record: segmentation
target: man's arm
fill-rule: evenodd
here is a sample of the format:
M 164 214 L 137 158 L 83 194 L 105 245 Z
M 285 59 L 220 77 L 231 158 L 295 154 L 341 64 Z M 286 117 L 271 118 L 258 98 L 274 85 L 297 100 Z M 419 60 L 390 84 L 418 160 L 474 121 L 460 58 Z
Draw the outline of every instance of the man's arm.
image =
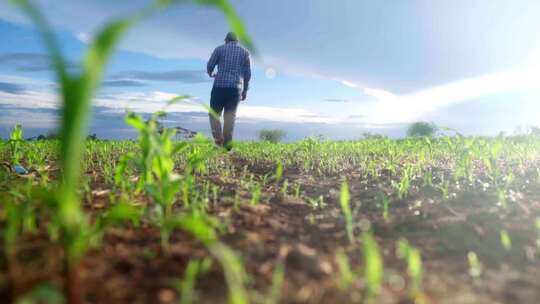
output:
M 246 59 L 244 63 L 243 72 L 244 88 L 242 94 L 242 100 L 245 100 L 247 96 L 247 92 L 249 88 L 249 84 L 251 77 L 251 61 L 250 56 L 251 55 L 247 54 Z
M 219 48 L 216 48 L 213 52 L 207 64 L 207 72 L 210 77 L 214 77 L 213 74 L 213 72 L 215 68 L 218 63 L 219 57 Z

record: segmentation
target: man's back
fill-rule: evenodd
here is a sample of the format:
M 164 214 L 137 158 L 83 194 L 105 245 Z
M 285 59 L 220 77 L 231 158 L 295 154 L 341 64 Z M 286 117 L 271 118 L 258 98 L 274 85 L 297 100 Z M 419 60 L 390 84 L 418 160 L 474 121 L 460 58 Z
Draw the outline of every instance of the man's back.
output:
M 231 88 L 244 88 L 244 86 L 248 84 L 251 77 L 251 65 L 249 52 L 235 41 L 231 41 L 224 44 L 215 49 L 208 63 L 207 70 L 212 72 L 217 64 L 218 68 L 218 71 L 214 81 L 214 87 Z
M 230 151 L 232 140 L 237 108 L 239 101 L 246 99 L 248 89 L 251 76 L 251 69 L 250 56 L 247 50 L 238 44 L 237 36 L 233 32 L 229 32 L 225 39 L 225 44 L 220 46 L 215 49 L 207 65 L 207 72 L 210 77 L 215 77 L 214 84 L 211 94 L 210 107 L 213 113 L 209 113 L 210 122 L 213 136 L 217 145 L 221 145 Z M 224 120 L 223 129 L 222 131 L 220 117 L 223 112 Z M 217 75 L 214 76 L 214 70 L 217 65 L 218 69 Z

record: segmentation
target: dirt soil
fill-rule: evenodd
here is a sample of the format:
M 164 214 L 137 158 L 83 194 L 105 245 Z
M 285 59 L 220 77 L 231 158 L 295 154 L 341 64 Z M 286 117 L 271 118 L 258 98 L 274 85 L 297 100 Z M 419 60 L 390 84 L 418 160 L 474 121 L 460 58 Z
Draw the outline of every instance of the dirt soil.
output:
M 540 303 L 540 251 L 536 245 L 538 237 L 534 222 L 540 215 L 540 185 L 523 180 L 523 186 L 505 211 L 495 205 L 497 198 L 490 190 L 475 186 L 468 189 L 450 188 L 450 199 L 443 200 L 438 190 L 427 187 L 415 187 L 406 199 L 393 198 L 390 208 L 390 221 L 384 221 L 379 190 L 389 186 L 379 180 L 363 180 L 359 171 L 352 170 L 335 176 L 307 176 L 290 167 L 284 174 L 290 185 L 300 185 L 301 197 L 295 197 L 291 190 L 286 195 L 280 192 L 281 185 L 270 184 L 262 190 L 259 205 L 248 205 L 252 195 L 246 191 L 239 191 L 240 205 L 234 208 L 233 199 L 239 186 L 239 178 L 214 176 L 209 179 L 223 188 L 219 201 L 210 201 L 210 213 L 228 224 L 230 229 L 219 238 L 240 255 L 251 278 L 249 290 L 264 294 L 270 286 L 274 267 L 281 262 L 285 267 L 285 279 L 281 294 L 281 303 L 362 303 L 366 298 L 361 277 L 348 291 L 337 288 L 338 268 L 335 257 L 338 248 L 344 248 L 354 268 L 362 267 L 361 239 L 355 244 L 349 244 L 339 202 L 339 191 L 342 180 L 347 178 L 350 188 L 356 235 L 360 235 L 362 229 L 371 228 L 384 256 L 385 280 L 381 293 L 373 303 L 412 303 L 407 291 L 409 284 L 405 262 L 395 257 L 396 241 L 404 237 L 422 252 L 424 271 L 423 291 L 425 303 Z M 205 257 L 209 254 L 202 244 L 185 232 L 175 231 L 172 237 L 170 255 L 161 251 L 159 229 L 143 221 L 139 226 L 128 225 L 109 229 L 104 238 L 102 246 L 89 252 L 80 265 L 80 277 L 84 303 L 174 303 L 179 298 L 176 290 L 170 286 L 171 279 L 182 279 L 189 259 Z M 46 233 L 24 240 L 17 251 L 17 279 L 12 286 L 15 293 L 21 293 L 37 282 L 54 282 L 61 287 L 62 251 L 48 242 Z M 200 303 L 226 303 L 227 286 L 219 265 L 215 262 L 210 271 L 195 281 Z M 97 182 L 84 206 L 90 213 L 103 211 L 109 205 L 108 191 L 112 187 Z M 470 277 L 467 254 L 472 251 L 477 254 L 482 264 L 482 272 L 479 278 Z M 272 166 L 247 166 L 257 177 L 273 171 Z M 512 241 L 511 249 L 503 249 L 500 239 L 500 230 L 507 231 Z M 324 206 L 314 207 L 306 198 L 324 197 Z M 232 160 L 239 173 L 246 163 L 232 155 Z

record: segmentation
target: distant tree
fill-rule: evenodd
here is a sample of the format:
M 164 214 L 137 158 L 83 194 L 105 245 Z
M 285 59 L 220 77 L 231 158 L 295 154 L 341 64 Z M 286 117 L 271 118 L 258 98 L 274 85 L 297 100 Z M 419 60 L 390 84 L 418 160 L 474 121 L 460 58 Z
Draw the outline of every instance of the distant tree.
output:
M 530 129 L 530 134 L 537 137 L 540 137 L 540 127 L 535 126 L 531 126 Z
M 273 143 L 277 143 L 284 139 L 286 136 L 286 132 L 280 129 L 275 129 L 271 130 L 263 130 L 259 131 L 259 139 L 265 141 L 271 142 Z
M 449 136 L 452 134 L 459 137 L 464 137 L 464 135 L 454 128 L 441 126 L 436 126 L 436 132 L 441 135 L 445 136 Z
M 318 142 L 327 141 L 329 140 L 328 137 L 323 134 L 318 134 L 314 135 L 310 135 L 303 138 L 303 141 L 313 141 Z
M 438 129 L 436 125 L 434 123 L 422 122 L 416 122 L 412 124 L 411 124 L 408 129 L 407 131 L 407 135 L 411 137 L 430 137 L 434 136 Z
M 366 139 L 383 139 L 388 138 L 388 136 L 380 134 L 369 132 L 363 132 L 362 135 L 363 138 Z
M 94 134 L 88 135 L 86 139 L 87 140 L 98 140 L 97 136 L 94 132 Z
M 48 133 L 46 136 L 46 139 L 49 140 L 59 139 L 60 138 L 58 134 L 54 133 L 50 132 L 52 133 Z

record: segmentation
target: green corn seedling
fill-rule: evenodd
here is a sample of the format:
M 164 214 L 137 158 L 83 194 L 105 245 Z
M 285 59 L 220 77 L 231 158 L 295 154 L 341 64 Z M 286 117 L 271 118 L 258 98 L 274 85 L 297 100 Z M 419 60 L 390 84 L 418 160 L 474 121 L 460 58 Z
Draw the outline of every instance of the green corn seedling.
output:
M 512 242 L 510 237 L 507 231 L 505 230 L 501 230 L 500 233 L 500 241 L 503 248 L 508 251 L 512 249 Z
M 183 280 L 178 284 L 177 288 L 180 292 L 181 297 L 180 300 L 180 304 L 188 304 L 195 303 L 196 299 L 195 290 L 195 283 L 198 277 L 206 273 L 210 268 L 212 264 L 212 260 L 207 258 L 202 260 L 190 260 L 186 268 Z
M 239 191 L 236 191 L 235 194 L 233 201 L 233 205 L 236 210 L 240 205 L 240 195 Z
M 216 205 L 218 201 L 219 193 L 219 187 L 216 185 L 212 185 L 212 200 L 214 205 Z
M 422 291 L 423 269 L 421 256 L 420 251 L 416 248 L 410 245 L 406 239 L 399 240 L 397 245 L 398 257 L 405 260 L 407 264 L 407 272 L 411 280 L 411 285 L 409 291 L 410 295 L 414 298 L 421 298 L 423 293 Z
M 319 207 L 319 199 L 317 198 L 318 199 L 311 198 L 307 198 L 307 201 L 311 208 L 314 209 L 318 209 Z
M 250 302 L 245 288 L 246 274 L 243 265 L 239 259 L 230 248 L 219 242 L 215 242 L 208 247 L 213 256 L 219 261 L 225 272 L 225 278 L 228 286 L 229 292 L 228 302 L 231 304 L 246 304 Z
M 423 179 L 423 185 L 424 187 L 429 186 L 433 186 L 433 178 L 432 171 L 431 167 L 425 171 Z
M 353 243 L 354 241 L 353 227 L 352 214 L 350 207 L 350 197 L 348 184 L 345 180 L 341 185 L 340 198 L 340 204 L 345 221 L 346 229 L 348 238 L 350 243 Z
M 401 199 L 405 198 L 408 195 L 410 187 L 410 168 L 409 168 L 404 171 L 402 178 L 398 184 L 398 198 Z
M 275 175 L 274 178 L 277 184 L 282 178 L 283 174 L 283 163 L 280 161 L 278 161 L 276 167 Z
M 261 186 L 258 184 L 257 184 L 252 188 L 251 193 L 252 195 L 250 203 L 251 205 L 255 205 L 259 203 L 261 191 Z
M 300 198 L 300 188 L 301 188 L 300 184 L 296 184 L 294 188 L 294 197 L 296 198 Z
M 217 237 L 216 228 L 219 228 L 219 221 L 214 218 L 197 211 L 192 211 L 191 213 L 176 215 L 169 219 L 169 223 L 170 227 L 179 228 L 188 232 L 205 245 L 211 254 L 220 264 L 224 271 L 226 280 L 229 290 L 228 302 L 231 304 L 247 304 L 249 301 L 245 285 L 247 278 L 243 265 L 240 259 L 235 255 L 234 251 L 224 244 L 218 241 Z
M 345 220 L 345 229 L 347 232 L 347 236 L 351 245 L 354 241 L 353 227 L 352 214 L 350 205 L 350 201 L 349 186 L 346 180 L 341 185 L 341 190 L 339 198 L 340 205 L 341 207 L 341 211 Z
M 142 152 L 141 157 L 135 161 L 142 170 L 140 187 L 144 186 L 144 190 L 151 196 L 156 204 L 156 214 L 158 218 L 161 234 L 161 245 L 165 252 L 168 252 L 168 242 L 172 228 L 167 223 L 173 215 L 172 211 L 177 195 L 182 189 L 182 180 L 178 175 L 174 173 L 174 164 L 173 155 L 187 148 L 187 143 L 174 144 L 171 138 L 174 134 L 173 129 L 166 129 L 160 134 L 158 130 L 156 122 L 160 114 L 154 114 L 146 123 L 140 116 L 133 114 L 129 114 L 126 119 L 126 122 L 138 130 L 140 135 L 140 144 Z
M 8 141 L 10 148 L 11 157 L 11 161 L 12 165 L 17 165 L 20 163 L 21 153 L 20 148 L 21 144 L 23 141 L 23 133 L 22 126 L 17 124 L 11 133 Z
M 76 190 L 80 173 L 80 162 L 82 153 L 84 134 L 86 130 L 91 103 L 91 99 L 99 87 L 105 67 L 114 48 L 122 36 L 138 21 L 142 18 L 177 1 L 170 0 L 160 0 L 135 16 L 111 22 L 98 34 L 88 50 L 80 70 L 74 73 L 70 72 L 58 44 L 48 23 L 38 8 L 30 0 L 10 0 L 13 4 L 19 7 L 31 20 L 38 29 L 51 58 L 53 68 L 59 81 L 62 102 L 61 109 L 62 117 L 60 131 L 60 158 L 63 169 L 62 174 L 62 181 L 58 194 L 58 200 L 56 216 L 60 229 L 61 237 L 65 252 L 66 294 L 68 303 L 80 303 L 80 297 L 78 286 L 78 263 L 87 248 L 89 234 L 87 220 L 80 205 L 80 200 Z M 230 4 L 226 0 L 206 1 L 193 1 L 198 4 L 215 6 L 223 12 L 233 29 L 249 48 L 254 49 L 253 45 L 236 13 Z
M 64 296 L 58 288 L 50 284 L 40 284 L 33 288 L 28 292 L 17 299 L 16 304 L 35 304 L 39 303 L 58 304 L 64 304 L 65 300 Z
M 440 186 L 437 186 L 438 188 L 441 192 L 441 194 L 443 201 L 447 201 L 450 199 L 449 188 L 450 181 L 448 180 L 443 180 Z
M 472 278 L 476 280 L 481 276 L 482 272 L 482 265 L 475 252 L 470 251 L 467 255 L 469 266 L 469 274 Z
M 289 186 L 288 179 L 285 179 L 282 186 L 281 191 L 282 194 L 285 195 L 288 193 L 288 188 Z
M 390 198 L 388 197 L 383 193 L 381 196 L 382 197 L 383 211 L 383 217 L 384 221 L 388 223 L 390 220 L 390 213 L 389 208 L 390 202 Z
M 356 279 L 356 275 L 351 268 L 348 256 L 345 254 L 344 250 L 340 248 L 336 254 L 336 260 L 338 267 L 339 274 L 338 281 L 338 285 L 340 289 L 344 290 L 348 290 L 352 285 Z
M 384 269 L 383 260 L 379 247 L 377 243 L 370 232 L 366 231 L 362 233 L 362 247 L 363 251 L 364 271 L 364 279 L 367 289 L 367 294 L 369 299 L 374 298 L 380 291 L 382 285 Z
M 283 263 L 278 263 L 275 267 L 274 271 L 272 275 L 272 283 L 267 295 L 262 303 L 267 304 L 278 304 L 281 297 L 281 292 L 285 277 L 285 271 Z
M 62 56 L 58 45 L 47 22 L 37 7 L 27 0 L 12 0 L 14 4 L 20 7 L 27 16 L 31 19 L 38 29 L 50 55 L 53 67 L 57 75 L 57 79 L 61 87 L 62 107 L 62 113 L 60 157 L 63 168 L 62 182 L 58 194 L 58 205 L 57 216 L 66 257 L 65 262 L 66 294 L 68 303 L 80 303 L 80 297 L 78 283 L 78 262 L 87 248 L 89 234 L 87 221 L 81 207 L 78 195 L 76 191 L 80 172 L 80 161 L 83 144 L 83 135 L 86 129 L 88 115 L 90 107 L 90 101 L 99 86 L 104 68 L 115 46 L 123 35 L 141 16 L 137 16 L 113 22 L 107 26 L 99 33 L 87 52 L 81 71 L 73 75 L 68 72 L 66 61 Z
M 323 208 L 327 205 L 326 204 L 324 200 L 324 196 L 322 195 L 321 194 L 318 198 L 318 204 L 319 208 Z
M 507 209 L 508 205 L 507 201 L 506 190 L 502 188 L 497 188 L 497 193 L 498 203 L 505 209 Z
M 135 155 L 132 153 L 127 153 L 121 157 L 115 169 L 114 180 L 115 185 L 119 188 L 120 192 L 125 193 L 130 193 L 131 188 L 131 184 L 126 176 L 126 172 L 127 172 L 130 161 L 134 159 Z

